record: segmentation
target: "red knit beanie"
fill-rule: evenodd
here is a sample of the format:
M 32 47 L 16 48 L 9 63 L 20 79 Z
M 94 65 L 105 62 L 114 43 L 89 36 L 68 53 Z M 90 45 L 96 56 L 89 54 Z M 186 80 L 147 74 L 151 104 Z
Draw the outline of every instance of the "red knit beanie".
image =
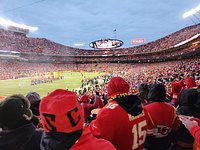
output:
M 107 88 L 108 93 L 107 97 L 109 98 L 114 96 L 126 93 L 130 92 L 129 91 L 129 85 L 123 78 L 119 77 L 114 77 L 112 78 L 111 78 L 108 84 L 108 90 Z
M 177 81 L 173 81 L 171 85 L 172 87 L 172 93 L 175 94 L 179 94 L 182 88 L 182 83 Z
M 42 99 L 41 103 L 40 104 L 40 115 L 44 129 L 45 132 L 52 132 L 50 131 L 68 133 L 73 132 L 79 130 L 83 128 L 84 118 L 84 114 L 83 109 L 77 99 L 77 97 L 76 93 L 69 91 L 61 89 L 57 89 Z
M 196 83 L 194 78 L 192 77 L 188 77 L 188 79 L 187 77 L 185 81 L 186 87 L 190 89 L 191 88 L 196 87 Z
M 86 93 L 82 95 L 80 99 L 80 103 L 88 103 L 89 101 L 90 96 Z

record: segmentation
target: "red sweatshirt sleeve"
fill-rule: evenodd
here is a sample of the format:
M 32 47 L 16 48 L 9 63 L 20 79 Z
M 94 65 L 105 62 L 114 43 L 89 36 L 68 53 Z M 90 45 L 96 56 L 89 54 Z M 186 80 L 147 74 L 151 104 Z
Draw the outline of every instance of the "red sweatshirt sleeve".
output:
M 197 126 L 193 126 L 190 130 L 191 135 L 192 134 L 195 139 L 195 141 L 200 142 L 200 126 L 199 125 L 195 125 Z
M 93 135 L 98 138 L 102 138 L 107 140 L 112 141 L 113 135 L 114 132 L 113 132 L 115 125 L 113 123 L 115 122 L 111 120 L 113 120 L 112 115 L 109 115 L 109 111 L 110 110 L 104 109 L 102 110 L 98 113 L 97 118 L 90 123 L 90 128 Z
M 92 111 L 90 110 L 97 108 L 98 108 L 99 102 L 98 100 L 94 100 L 94 104 L 88 104 L 87 106 L 88 110 Z

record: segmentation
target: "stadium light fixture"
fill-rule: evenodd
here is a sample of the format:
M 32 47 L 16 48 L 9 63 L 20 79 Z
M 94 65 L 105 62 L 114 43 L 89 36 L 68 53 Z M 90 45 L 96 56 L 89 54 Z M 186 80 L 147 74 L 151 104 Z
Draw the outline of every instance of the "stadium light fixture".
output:
M 189 11 L 185 12 L 182 16 L 183 18 L 187 18 L 187 17 L 191 16 L 200 11 L 200 3 L 198 6 L 194 8 Z
M 84 46 L 86 44 L 82 43 L 74 43 L 74 46 Z
M 23 24 L 19 24 L 9 20 L 3 19 L 5 18 L 0 18 L 0 25 L 6 28 L 10 26 L 14 26 L 15 27 L 29 30 L 30 32 L 34 32 L 38 30 L 38 27 L 34 27 Z

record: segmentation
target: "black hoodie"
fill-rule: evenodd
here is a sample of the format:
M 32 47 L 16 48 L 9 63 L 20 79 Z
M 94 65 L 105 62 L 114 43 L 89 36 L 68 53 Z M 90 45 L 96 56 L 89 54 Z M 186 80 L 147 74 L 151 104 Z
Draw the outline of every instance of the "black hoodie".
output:
M 194 89 L 184 89 L 180 94 L 179 98 L 179 102 L 178 113 L 182 115 L 193 116 L 197 118 L 200 118 L 200 110 L 196 105 L 196 104 L 198 97 L 198 92 Z M 186 143 L 193 143 L 194 139 L 190 133 L 185 127 L 184 125 L 181 125 L 180 129 L 178 131 L 175 135 L 176 135 L 175 138 L 177 141 L 182 141 Z
M 80 129 L 82 130 L 78 130 L 74 132 L 69 133 L 55 132 L 43 133 L 41 143 L 41 150 L 67 150 L 71 148 L 80 137 L 82 135 L 82 131 L 84 130 Z
M 144 104 L 147 105 L 153 105 L 154 102 L 160 102 L 162 107 L 162 105 L 166 100 L 166 92 L 164 84 L 158 83 L 150 85 L 150 88 L 148 96 L 148 103 Z M 148 136 L 145 142 L 145 148 L 151 150 L 164 150 L 168 149 L 171 145 L 171 138 L 169 133 L 167 136 L 163 137 L 157 138 L 153 136 Z
M 164 84 L 152 84 L 150 87 L 150 89 L 148 95 L 148 101 L 153 102 L 164 102 L 166 99 L 166 92 Z
M 40 131 L 36 130 L 34 125 L 31 123 L 26 125 L 25 125 L 16 129 L 8 130 L 6 130 L 0 131 L 0 150 L 40 150 L 40 142 L 42 134 L 42 131 Z
M 200 110 L 197 104 L 198 97 L 198 93 L 196 89 L 184 89 L 180 94 L 179 98 L 179 102 L 178 113 L 183 115 L 192 116 L 197 117 L 195 118 L 200 118 Z
M 128 96 L 117 97 L 114 99 L 122 108 L 130 114 L 134 116 L 136 116 L 142 113 L 142 111 L 141 100 L 137 97 L 139 96 L 133 95 L 126 95 Z

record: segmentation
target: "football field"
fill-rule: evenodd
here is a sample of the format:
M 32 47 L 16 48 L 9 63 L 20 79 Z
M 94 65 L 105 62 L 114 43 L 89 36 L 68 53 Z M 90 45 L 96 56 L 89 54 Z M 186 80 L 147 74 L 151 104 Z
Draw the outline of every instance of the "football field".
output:
M 44 83 L 36 85 L 31 85 L 31 78 L 10 79 L 8 80 L 0 80 L 0 96 L 8 96 L 14 94 L 21 94 L 25 95 L 29 92 L 36 92 L 40 94 L 41 96 L 45 96 L 50 92 L 58 88 L 65 89 L 66 89 L 66 87 L 70 90 L 80 88 L 82 84 L 81 80 L 82 81 L 85 78 L 93 78 L 98 76 L 103 75 L 103 73 L 95 72 L 65 72 L 61 74 L 64 78 L 62 80 L 58 80 L 54 81 L 51 83 Z

